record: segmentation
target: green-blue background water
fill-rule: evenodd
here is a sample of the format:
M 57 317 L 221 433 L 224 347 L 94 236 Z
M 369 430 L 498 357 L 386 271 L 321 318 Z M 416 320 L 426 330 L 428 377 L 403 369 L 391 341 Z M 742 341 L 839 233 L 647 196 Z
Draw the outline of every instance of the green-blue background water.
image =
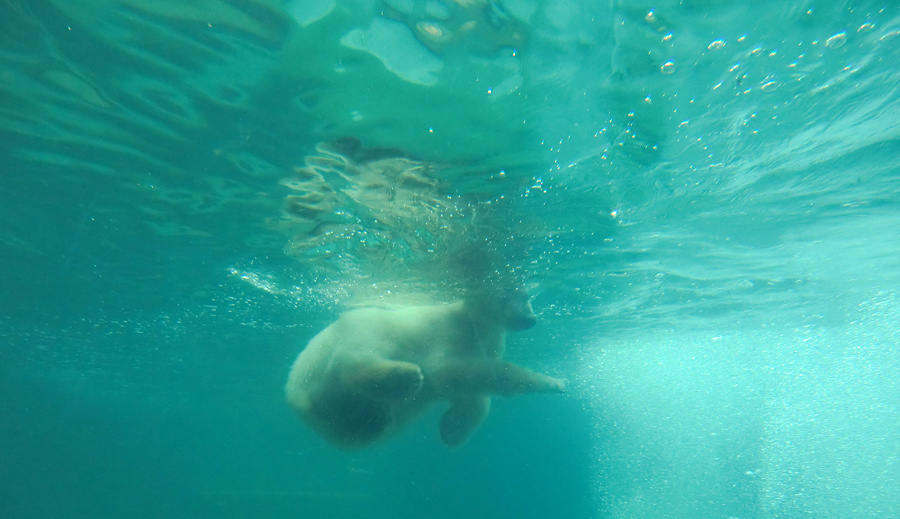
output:
M 200 2 L 125 0 L 5 0 L 0 5 L 0 512 L 3 518 L 85 517 L 372 517 L 883 518 L 900 516 L 900 298 L 900 6 L 886 1 L 809 2 L 450 0 L 207 0 Z M 282 388 L 290 363 L 308 339 L 345 309 L 366 304 L 452 299 L 473 282 L 523 281 L 533 295 L 539 326 L 510 338 L 509 358 L 570 381 L 567 395 L 496 399 L 489 419 L 465 447 L 449 451 L 437 441 L 435 413 L 383 445 L 358 453 L 335 452 L 300 424 L 283 401 Z

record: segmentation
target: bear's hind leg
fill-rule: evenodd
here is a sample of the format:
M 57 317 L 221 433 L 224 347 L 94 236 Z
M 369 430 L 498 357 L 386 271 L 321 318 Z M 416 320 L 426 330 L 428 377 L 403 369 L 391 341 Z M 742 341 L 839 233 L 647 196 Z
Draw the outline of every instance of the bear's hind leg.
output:
M 454 400 L 449 408 L 442 416 L 439 427 L 441 438 L 444 444 L 451 447 L 459 446 L 467 440 L 481 424 L 488 414 L 490 406 L 490 397 L 476 397 Z
M 345 389 L 376 399 L 389 400 L 409 398 L 416 395 L 422 387 L 423 377 L 420 367 L 413 363 L 401 361 L 392 361 L 374 356 L 365 356 L 348 363 L 342 369 L 341 382 Z

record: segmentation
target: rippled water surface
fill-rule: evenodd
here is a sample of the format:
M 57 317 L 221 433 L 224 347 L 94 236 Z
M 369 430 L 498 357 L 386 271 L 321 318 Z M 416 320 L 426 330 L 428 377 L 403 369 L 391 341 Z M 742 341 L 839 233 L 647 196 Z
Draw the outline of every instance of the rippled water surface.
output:
M 898 341 L 900 330 L 900 8 L 889 2 L 786 3 L 492 0 L 211 0 L 193 2 L 127 0 L 0 2 L 0 271 L 0 514 L 4 517 L 367 517 L 880 518 L 900 515 Z M 569 380 L 565 397 L 496 398 L 488 421 L 462 449 L 448 450 L 439 443 L 434 414 L 387 443 L 359 453 L 334 452 L 293 418 L 281 395 L 289 365 L 308 339 L 345 309 L 451 300 L 482 284 L 528 287 L 540 325 L 510 338 L 509 358 Z

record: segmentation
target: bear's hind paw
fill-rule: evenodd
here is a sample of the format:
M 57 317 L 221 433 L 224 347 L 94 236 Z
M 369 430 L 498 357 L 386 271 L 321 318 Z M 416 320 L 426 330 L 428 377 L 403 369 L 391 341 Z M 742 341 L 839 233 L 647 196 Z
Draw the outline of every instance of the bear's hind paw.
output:
M 356 392 L 380 400 L 392 400 L 408 398 L 417 394 L 423 386 L 423 375 L 418 365 L 413 363 L 401 361 L 384 361 L 373 364 L 355 367 L 352 373 L 345 375 L 344 382 Z

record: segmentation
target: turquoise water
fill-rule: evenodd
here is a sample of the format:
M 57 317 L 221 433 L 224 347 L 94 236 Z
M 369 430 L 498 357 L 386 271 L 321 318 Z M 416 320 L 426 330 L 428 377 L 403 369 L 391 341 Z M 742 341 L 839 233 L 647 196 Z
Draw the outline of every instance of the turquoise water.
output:
M 365 517 L 880 518 L 900 516 L 900 356 L 900 8 L 890 2 L 641 2 L 433 0 L 208 0 L 196 3 L 131 0 L 6 0 L 0 11 L 0 517 Z M 336 452 L 302 426 L 282 400 L 289 365 L 308 339 L 348 308 L 453 299 L 473 285 L 514 282 L 528 286 L 540 324 L 510 338 L 509 359 L 569 380 L 567 395 L 495 399 L 489 419 L 464 447 L 452 451 L 439 444 L 434 413 L 389 442 L 359 453 Z

